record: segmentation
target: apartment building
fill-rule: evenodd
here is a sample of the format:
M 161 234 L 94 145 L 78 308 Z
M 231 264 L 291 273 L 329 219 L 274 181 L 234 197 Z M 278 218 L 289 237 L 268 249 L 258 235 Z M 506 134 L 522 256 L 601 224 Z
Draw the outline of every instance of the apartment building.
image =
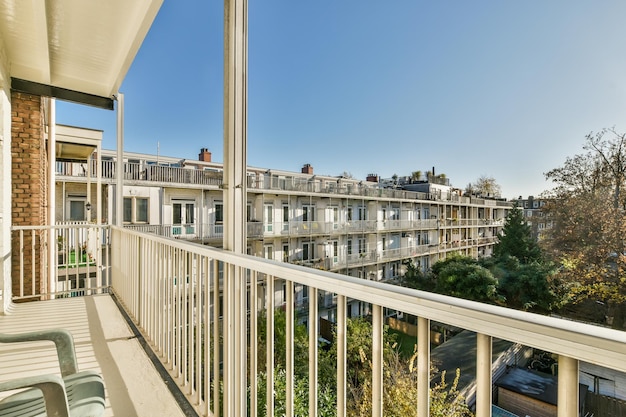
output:
M 253 255 L 312 267 L 376 281 L 393 281 L 401 275 L 404 261 L 410 258 L 425 271 L 435 262 L 452 252 L 474 257 L 489 256 L 511 204 L 506 201 L 465 196 L 440 178 L 432 176 L 415 182 L 405 181 L 392 185 L 374 175 L 361 179 L 316 174 L 312 165 L 306 163 L 299 172 L 247 167 L 247 252 Z M 223 180 L 221 163 L 213 162 L 209 150 L 202 148 L 196 160 L 126 152 L 124 156 L 123 223 L 128 227 L 172 237 L 219 246 L 223 237 L 224 210 L 222 192 Z M 101 184 L 101 224 L 115 222 L 115 173 L 119 166 L 114 151 L 102 150 L 99 156 L 101 171 L 94 155 L 88 160 L 56 163 L 56 202 L 57 222 L 96 220 L 98 184 Z M 77 128 L 59 127 L 60 132 L 74 131 L 73 137 L 80 136 Z
M 543 211 L 543 207 L 547 204 L 547 199 L 530 196 L 523 199 L 521 195 L 517 200 L 513 200 L 512 203 L 517 203 L 518 207 L 523 210 L 524 218 L 531 229 L 532 236 L 538 241 L 542 240 L 548 230 L 552 228 L 553 224 L 552 220 L 545 215 L 547 214 Z

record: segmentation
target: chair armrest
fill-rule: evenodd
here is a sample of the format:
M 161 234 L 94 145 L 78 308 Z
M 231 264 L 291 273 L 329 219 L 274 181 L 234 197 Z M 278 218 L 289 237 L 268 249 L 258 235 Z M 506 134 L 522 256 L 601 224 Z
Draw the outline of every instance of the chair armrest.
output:
M 50 374 L 37 376 L 20 378 L 5 382 L 0 383 L 0 391 L 6 391 L 27 388 L 37 388 L 42 392 L 45 405 L 48 416 L 55 417 L 69 417 L 69 407 L 63 380 L 59 376 Z M 7 397 L 8 401 L 12 397 Z
M 0 333 L 0 343 L 28 342 L 31 341 L 51 341 L 55 343 L 62 376 L 64 377 L 78 372 L 78 366 L 76 358 L 72 334 L 69 331 L 62 329 L 49 330 L 33 332 L 13 334 Z

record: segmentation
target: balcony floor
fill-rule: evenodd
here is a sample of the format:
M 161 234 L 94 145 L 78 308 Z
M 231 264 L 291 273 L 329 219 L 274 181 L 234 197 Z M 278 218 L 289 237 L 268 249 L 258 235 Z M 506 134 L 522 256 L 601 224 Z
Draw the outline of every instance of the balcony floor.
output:
M 106 416 L 185 416 L 138 341 L 134 336 L 112 298 L 108 295 L 89 296 L 16 304 L 9 315 L 0 316 L 0 332 L 15 333 L 63 327 L 74 335 L 79 370 L 93 369 L 104 376 L 106 391 Z M 49 373 L 60 374 L 53 344 L 44 342 L 31 342 L 20 344 L 0 344 L 0 381 L 21 377 Z

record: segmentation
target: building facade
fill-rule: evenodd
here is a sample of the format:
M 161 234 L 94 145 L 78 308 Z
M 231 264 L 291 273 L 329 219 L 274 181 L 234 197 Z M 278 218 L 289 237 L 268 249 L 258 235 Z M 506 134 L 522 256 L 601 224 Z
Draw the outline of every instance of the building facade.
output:
M 317 175 L 309 163 L 298 172 L 247 167 L 247 252 L 253 255 L 312 267 L 376 281 L 393 281 L 401 277 L 404 260 L 411 260 L 425 272 L 436 261 L 454 252 L 476 258 L 490 255 L 511 203 L 500 200 L 469 197 L 445 184 L 422 182 L 418 192 L 396 187 L 387 188 L 377 176 L 371 175 L 365 180 L 333 176 Z M 212 162 L 208 149 L 202 149 L 198 158 L 193 160 L 134 153 L 124 153 L 123 222 L 125 226 L 166 236 L 219 246 L 223 237 L 224 210 L 222 192 L 222 163 Z M 101 170 L 98 175 L 97 162 L 56 162 L 56 204 L 57 222 L 95 220 L 94 198 L 97 194 L 97 175 L 101 176 L 102 192 L 102 224 L 115 222 L 115 173 L 119 166 L 114 152 L 103 150 L 101 156 Z

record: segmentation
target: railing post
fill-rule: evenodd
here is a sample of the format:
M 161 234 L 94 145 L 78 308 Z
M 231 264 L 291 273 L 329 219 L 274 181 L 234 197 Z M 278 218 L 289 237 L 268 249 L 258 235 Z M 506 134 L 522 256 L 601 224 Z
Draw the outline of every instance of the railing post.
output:
M 418 348 L 417 355 L 418 388 L 418 396 L 417 413 L 418 417 L 428 417 L 429 413 L 430 397 L 429 399 L 430 385 L 430 320 L 422 317 L 418 317 L 418 334 L 417 341 Z
M 294 330 L 294 288 L 293 281 L 288 280 L 286 283 L 286 327 L 285 331 L 286 335 L 286 400 L 286 417 L 293 417 L 294 413 Z
M 383 352 L 384 348 L 383 331 L 383 308 L 379 305 L 373 305 L 372 308 L 372 417 L 383 417 Z
M 342 295 L 337 295 L 337 329 L 336 333 L 337 355 L 337 417 L 345 417 L 346 413 L 347 378 L 346 366 L 347 352 L 347 329 L 346 306 L 346 297 Z
M 579 416 L 579 364 L 578 360 L 567 356 L 559 355 L 558 360 L 558 384 L 557 415 L 559 417 Z
M 481 333 L 477 333 L 476 386 L 476 417 L 490 417 L 492 405 L 492 337 Z
M 309 416 L 317 416 L 318 378 L 318 325 L 319 321 L 318 312 L 318 289 L 314 287 L 309 287 L 309 365 Z

